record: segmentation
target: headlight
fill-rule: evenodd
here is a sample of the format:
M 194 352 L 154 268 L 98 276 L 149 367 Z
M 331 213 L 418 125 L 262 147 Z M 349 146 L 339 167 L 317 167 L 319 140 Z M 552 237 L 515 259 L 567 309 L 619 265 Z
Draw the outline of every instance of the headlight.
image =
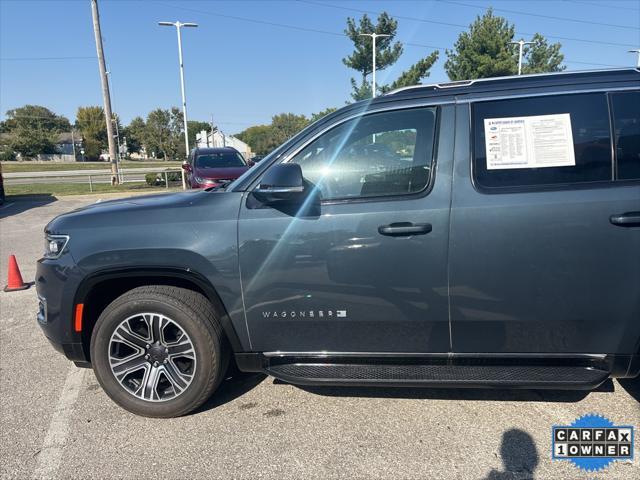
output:
M 45 242 L 44 257 L 47 258 L 53 259 L 57 258 L 61 255 L 69 240 L 69 235 L 45 235 Z
M 196 176 L 194 177 L 197 183 L 202 184 L 209 184 L 216 183 L 217 181 L 212 179 L 197 177 L 199 176 Z

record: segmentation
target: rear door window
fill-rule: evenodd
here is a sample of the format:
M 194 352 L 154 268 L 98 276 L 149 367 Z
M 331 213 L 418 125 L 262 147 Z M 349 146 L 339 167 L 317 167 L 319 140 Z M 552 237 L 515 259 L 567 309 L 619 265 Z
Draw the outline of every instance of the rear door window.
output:
M 610 181 L 613 175 L 609 116 L 607 98 L 605 93 L 560 95 L 511 99 L 476 103 L 473 107 L 474 139 L 474 156 L 473 160 L 474 180 L 478 187 L 487 189 L 514 188 L 524 187 L 528 189 L 539 187 Z
M 617 179 L 624 180 L 640 179 L 640 92 L 624 92 L 612 94 L 611 99 L 613 114 L 617 167 Z

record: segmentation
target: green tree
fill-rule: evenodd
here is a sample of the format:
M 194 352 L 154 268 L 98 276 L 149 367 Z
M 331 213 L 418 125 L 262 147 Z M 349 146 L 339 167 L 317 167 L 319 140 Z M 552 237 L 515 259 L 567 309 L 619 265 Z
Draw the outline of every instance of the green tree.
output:
M 373 33 L 391 35 L 387 37 L 381 37 L 376 40 L 376 72 L 381 71 L 394 64 L 402 54 L 403 48 L 401 43 L 393 41 L 397 31 L 397 21 L 384 11 L 378 17 L 375 26 L 366 13 L 358 22 L 353 18 L 348 18 L 345 33 L 354 43 L 354 52 L 342 60 L 346 66 L 361 73 L 361 81 L 359 85 L 355 79 L 350 79 L 353 89 L 352 96 L 354 100 L 360 100 L 371 97 L 371 85 L 366 79 L 372 72 L 372 63 L 373 45 L 372 38 L 360 34 L 365 33 Z
M 184 123 L 182 111 L 176 107 L 172 107 L 170 111 L 170 121 L 169 126 L 170 134 L 165 152 L 168 156 L 168 160 L 183 160 L 186 158 L 187 154 L 185 150 L 184 135 Z M 193 147 L 193 144 L 189 144 Z
M 171 116 L 169 111 L 158 108 L 149 113 L 146 120 L 143 141 L 148 154 L 158 158 L 166 158 L 165 149 L 170 136 L 170 126 Z
M 252 151 L 258 155 L 266 155 L 277 146 L 277 145 L 273 138 L 271 125 L 256 125 L 248 128 L 234 136 L 249 145 Z
M 557 43 L 549 45 L 546 39 L 541 34 L 537 33 L 532 38 L 533 45 L 524 47 L 523 74 L 554 72 L 562 71 L 566 68 L 562 63 L 564 59 L 564 55 L 560 52 L 561 44 Z
M 336 111 L 338 109 L 333 107 L 329 107 L 324 110 L 321 111 L 316 113 L 312 113 L 310 121 L 312 123 Z
M 267 154 L 293 136 L 309 124 L 309 119 L 303 115 L 298 115 L 291 113 L 282 113 L 272 117 L 272 121 L 270 125 L 261 125 L 250 127 L 234 136 L 250 146 L 252 151 L 259 155 L 265 155 Z M 328 110 L 333 110 L 328 108 L 325 112 L 329 113 Z M 317 115 L 322 115 L 325 113 L 321 112 Z
M 380 71 L 394 64 L 402 54 L 403 50 L 402 42 L 394 41 L 397 30 L 398 22 L 387 13 L 383 12 L 378 17 L 376 25 L 374 25 L 366 14 L 357 23 L 355 19 L 348 18 L 345 33 L 354 42 L 354 50 L 351 55 L 343 59 L 343 64 L 362 73 L 360 81 L 351 78 L 352 91 L 351 96 L 356 101 L 371 98 L 372 94 L 371 82 L 367 78 L 372 72 L 372 63 L 373 43 L 370 37 L 359 35 L 363 33 L 370 33 L 387 34 L 391 36 L 377 39 L 376 44 L 376 71 Z M 438 58 L 438 52 L 434 51 L 426 57 L 420 60 L 403 73 L 393 82 L 389 85 L 376 84 L 377 90 L 384 92 L 401 87 L 418 84 L 422 79 L 428 77 L 431 68 Z
M 461 32 L 452 50 L 446 50 L 448 58 L 445 64 L 445 70 L 451 80 L 464 80 L 517 74 L 518 54 L 518 48 L 510 44 L 514 40 L 515 26 L 502 17 L 494 15 L 492 9 L 488 9 L 484 15 L 478 16 L 467 32 Z M 525 49 L 523 60 L 523 73 L 537 73 L 562 70 L 563 56 L 560 52 L 561 45 L 557 43 L 550 46 L 543 36 L 536 33 L 533 40 L 536 44 Z
M 383 93 L 389 91 L 400 88 L 419 84 L 422 79 L 428 77 L 430 73 L 430 70 L 433 65 L 438 59 L 439 55 L 438 51 L 435 51 L 426 57 L 420 60 L 403 73 L 393 82 L 389 85 L 380 87 Z
M 34 105 L 26 105 L 19 108 L 13 109 L 6 112 L 7 119 L 3 122 L 2 130 L 6 137 L 6 147 L 8 151 L 19 153 L 22 157 L 31 158 L 41 154 L 47 154 L 56 153 L 55 145 L 59 133 L 70 131 L 71 125 L 65 117 L 57 115 L 45 107 Z
M 289 139 L 309 124 L 309 120 L 303 115 L 298 115 L 290 113 L 282 113 L 272 117 L 272 121 L 271 126 L 273 130 L 272 133 L 277 146 Z
M 84 153 L 89 160 L 95 160 L 99 159 L 101 152 L 108 147 L 107 131 L 103 107 L 98 106 L 90 106 L 86 107 L 79 107 L 76 116 L 76 128 L 82 133 Z
M 133 118 L 129 125 L 121 131 L 122 139 L 126 138 L 127 148 L 128 153 L 140 153 L 144 144 L 146 125 L 144 119 L 138 116 Z
M 143 142 L 148 153 L 155 156 L 155 158 L 163 158 L 167 160 L 185 159 L 185 152 L 183 128 L 183 117 L 181 112 L 177 107 L 173 107 L 169 110 L 159 109 L 154 110 L 148 114 L 145 125 L 145 130 Z

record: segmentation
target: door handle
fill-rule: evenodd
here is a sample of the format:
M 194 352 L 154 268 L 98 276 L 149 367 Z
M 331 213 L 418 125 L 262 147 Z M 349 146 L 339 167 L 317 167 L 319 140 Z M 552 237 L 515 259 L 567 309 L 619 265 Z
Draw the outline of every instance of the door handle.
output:
M 423 235 L 432 231 L 432 225 L 428 223 L 415 224 L 410 222 L 398 222 L 378 227 L 378 231 L 381 235 L 392 236 L 402 236 Z
M 635 227 L 640 226 L 640 212 L 625 212 L 627 213 L 613 215 L 610 217 L 610 221 L 613 225 L 625 227 Z

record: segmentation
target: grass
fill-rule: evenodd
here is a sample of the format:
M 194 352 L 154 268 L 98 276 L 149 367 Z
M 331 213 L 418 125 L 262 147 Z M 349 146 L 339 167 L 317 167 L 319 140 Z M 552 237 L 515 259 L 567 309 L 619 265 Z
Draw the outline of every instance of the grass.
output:
M 5 189 L 7 197 L 18 195 L 41 195 L 45 194 L 57 196 L 72 195 L 82 195 L 96 193 L 135 192 L 162 192 L 175 191 L 179 189 L 179 183 L 174 187 L 167 189 L 161 186 L 156 186 L 152 187 L 144 182 L 133 182 L 115 186 L 109 184 L 103 183 L 93 185 L 93 192 L 90 191 L 88 183 L 59 183 L 43 184 L 9 185 L 5 185 Z
M 106 170 L 110 170 L 110 163 L 106 162 L 68 162 L 25 161 L 21 162 L 17 161 L 10 161 L 6 162 L 1 162 L 2 166 L 2 173 L 40 172 L 51 171 L 84 170 L 102 169 Z M 177 161 L 122 161 L 120 164 L 123 169 L 134 168 L 171 168 L 180 167 L 181 162 Z

